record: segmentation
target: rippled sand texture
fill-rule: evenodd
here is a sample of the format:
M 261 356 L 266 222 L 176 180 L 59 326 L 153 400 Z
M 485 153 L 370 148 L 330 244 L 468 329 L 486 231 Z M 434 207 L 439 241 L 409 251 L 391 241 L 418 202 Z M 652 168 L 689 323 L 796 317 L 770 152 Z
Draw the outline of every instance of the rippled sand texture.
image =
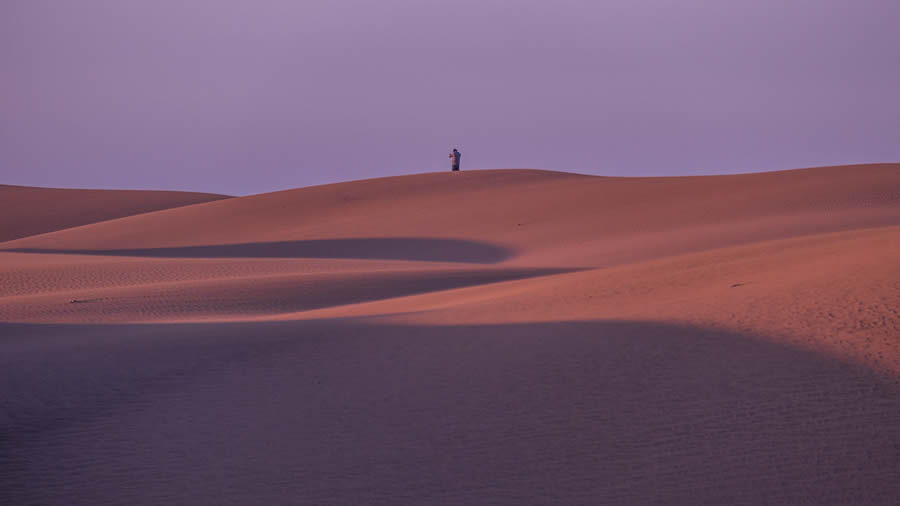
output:
M 56 195 L 60 218 L 39 197 L 0 200 L 11 240 L 0 242 L 0 504 L 899 504 L 900 483 L 900 165 L 868 165 L 729 176 L 661 178 L 608 178 L 529 170 L 477 171 L 383 178 L 236 198 L 171 194 L 113 200 L 78 218 L 80 190 Z M 18 218 L 35 214 L 40 207 L 44 222 L 27 226 Z

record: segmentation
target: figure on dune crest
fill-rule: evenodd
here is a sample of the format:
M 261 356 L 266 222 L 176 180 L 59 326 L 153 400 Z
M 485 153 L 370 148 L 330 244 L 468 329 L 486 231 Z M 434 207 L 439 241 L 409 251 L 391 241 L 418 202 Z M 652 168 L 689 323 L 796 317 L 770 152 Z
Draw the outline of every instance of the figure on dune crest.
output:
M 452 167 L 452 171 L 459 171 L 460 166 L 461 154 L 455 147 L 452 152 L 448 155 L 451 161 Z

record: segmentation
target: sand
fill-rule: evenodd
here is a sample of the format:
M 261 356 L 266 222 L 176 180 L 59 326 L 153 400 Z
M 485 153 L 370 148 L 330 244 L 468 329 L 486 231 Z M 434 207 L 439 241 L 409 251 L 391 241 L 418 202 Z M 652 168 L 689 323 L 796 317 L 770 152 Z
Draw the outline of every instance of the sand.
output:
M 531 170 L 468 171 L 365 180 L 228 199 L 200 198 L 194 203 L 142 192 L 76 216 L 82 193 L 59 194 L 55 209 L 29 197 L 15 206 L 42 208 L 42 226 L 20 228 L 0 249 L 0 504 L 900 504 L 900 164 L 817 168 L 743 175 L 658 178 L 610 178 Z
M 165 191 L 104 190 L 60 189 L 5 185 L 0 185 L 0 199 L 2 210 L 0 217 L 0 242 L 142 213 L 228 198 L 224 195 L 190 192 Z

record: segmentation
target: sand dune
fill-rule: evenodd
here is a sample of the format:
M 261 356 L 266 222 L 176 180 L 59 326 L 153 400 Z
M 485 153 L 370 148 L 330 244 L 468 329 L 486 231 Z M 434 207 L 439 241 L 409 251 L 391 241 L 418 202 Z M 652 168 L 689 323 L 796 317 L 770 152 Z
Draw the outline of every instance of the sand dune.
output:
M 102 190 L 62 189 L 0 185 L 0 200 L 3 212 L 0 216 L 0 243 L 10 240 L 137 214 L 227 198 L 223 195 L 188 192 L 163 191 Z
M 672 178 L 607 178 L 538 171 L 481 171 L 416 175 L 329 185 L 226 200 L 205 205 L 172 209 L 11 242 L 2 249 L 112 250 L 235 246 L 260 250 L 260 243 L 372 238 L 390 239 L 409 238 L 467 241 L 512 250 L 519 264 L 548 263 L 554 265 L 603 266 L 618 262 L 657 257 L 756 241 L 898 223 L 900 171 L 894 164 L 813 169 L 748 175 Z M 332 253 L 340 258 L 348 255 L 336 243 Z M 421 248 L 398 245 L 398 249 L 412 252 Z
M 900 164 L 807 169 L 746 175 L 672 178 L 609 178 L 530 170 L 477 171 L 382 178 L 220 200 L 120 217 L 0 243 L 0 478 L 0 503 L 398 504 L 900 504 L 900 214 Z

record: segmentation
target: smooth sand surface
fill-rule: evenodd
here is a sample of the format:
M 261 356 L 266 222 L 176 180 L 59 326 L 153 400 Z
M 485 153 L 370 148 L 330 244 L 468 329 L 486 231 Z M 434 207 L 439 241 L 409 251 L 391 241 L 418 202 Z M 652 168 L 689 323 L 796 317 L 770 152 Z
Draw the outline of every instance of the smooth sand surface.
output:
M 147 212 L 228 198 L 223 195 L 189 192 L 166 191 L 105 190 L 63 189 L 5 185 L 0 185 L 0 242 Z
M 476 171 L 382 178 L 198 203 L 103 221 L 0 242 L 0 504 L 900 504 L 900 165 L 884 164 L 709 177 L 610 178 L 531 170 Z

